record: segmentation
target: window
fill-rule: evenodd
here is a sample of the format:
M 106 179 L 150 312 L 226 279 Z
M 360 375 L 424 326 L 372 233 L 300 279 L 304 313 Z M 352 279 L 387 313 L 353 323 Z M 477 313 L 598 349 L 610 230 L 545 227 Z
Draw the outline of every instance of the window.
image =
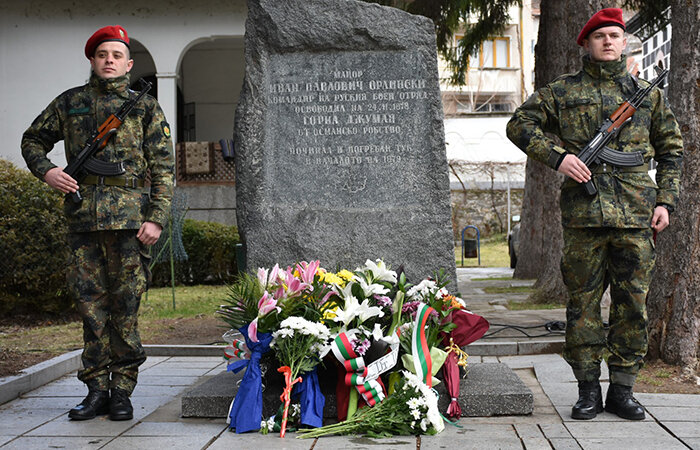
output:
M 479 57 L 479 67 L 486 67 L 505 68 L 510 67 L 510 53 L 509 38 L 501 37 L 484 41 L 481 45 Z
M 470 56 L 470 63 L 477 60 L 479 68 L 506 68 L 511 67 L 510 54 L 510 38 L 506 37 L 498 37 L 482 42 L 477 52 Z M 455 45 L 464 36 L 460 35 L 455 35 Z

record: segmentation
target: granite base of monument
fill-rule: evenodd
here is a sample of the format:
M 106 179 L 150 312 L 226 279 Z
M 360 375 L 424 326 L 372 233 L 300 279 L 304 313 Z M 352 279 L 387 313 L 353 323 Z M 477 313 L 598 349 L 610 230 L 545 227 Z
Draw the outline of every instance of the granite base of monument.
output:
M 507 365 L 498 363 L 470 364 L 467 378 L 461 380 L 459 402 L 462 408 L 462 417 L 479 417 L 503 415 L 526 415 L 532 413 L 534 402 L 532 392 Z M 243 375 L 226 372 L 213 377 L 188 391 L 182 396 L 182 417 L 195 417 L 216 418 L 227 417 L 229 407 Z M 280 404 L 280 397 L 282 390 L 280 374 L 280 384 L 268 382 L 263 395 L 263 416 L 268 417 L 275 414 Z M 336 418 L 335 378 L 321 376 L 322 393 L 326 396 L 325 418 Z M 440 397 L 439 408 L 444 413 L 449 403 L 449 397 L 442 382 L 436 388 Z M 326 383 L 322 380 L 333 380 Z

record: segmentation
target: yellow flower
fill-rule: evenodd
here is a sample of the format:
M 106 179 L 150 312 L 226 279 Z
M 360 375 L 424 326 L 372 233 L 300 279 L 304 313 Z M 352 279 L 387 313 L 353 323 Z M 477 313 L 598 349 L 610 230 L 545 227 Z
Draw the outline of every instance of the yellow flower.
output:
M 354 276 L 355 275 L 351 272 L 345 269 L 342 269 L 344 270 L 339 271 L 337 275 L 347 281 L 350 281 Z
M 338 310 L 339 306 L 337 305 L 333 308 L 325 309 L 322 320 L 331 320 L 336 317 L 336 311 Z
M 345 281 L 337 275 L 333 273 L 329 272 L 324 275 L 322 281 L 328 284 L 335 284 L 341 286 L 341 287 L 345 285 Z

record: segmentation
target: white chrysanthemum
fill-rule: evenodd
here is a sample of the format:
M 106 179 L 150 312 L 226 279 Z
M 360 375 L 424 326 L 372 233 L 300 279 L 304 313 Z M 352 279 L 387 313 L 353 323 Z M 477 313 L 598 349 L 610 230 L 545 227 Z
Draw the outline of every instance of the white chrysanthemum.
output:
M 409 299 L 419 300 L 431 293 L 436 291 L 437 287 L 435 281 L 425 279 L 415 286 L 410 289 L 406 294 Z
M 408 399 L 410 400 L 407 402 L 408 407 L 412 409 L 417 409 L 420 405 L 420 404 L 417 398 L 413 397 L 415 398 Z
M 416 419 L 416 420 L 421 418 L 421 414 L 420 410 L 416 409 L 411 409 L 410 412 L 414 419 Z
M 437 404 L 437 397 L 433 391 L 415 375 L 407 371 L 401 371 L 406 380 L 406 383 L 418 389 L 415 389 L 420 392 L 428 408 L 427 414 L 427 418 L 438 433 L 444 429 L 444 423 L 440 415 Z
M 414 421 L 413 420 L 410 424 L 411 428 L 415 428 L 415 426 L 416 422 Z

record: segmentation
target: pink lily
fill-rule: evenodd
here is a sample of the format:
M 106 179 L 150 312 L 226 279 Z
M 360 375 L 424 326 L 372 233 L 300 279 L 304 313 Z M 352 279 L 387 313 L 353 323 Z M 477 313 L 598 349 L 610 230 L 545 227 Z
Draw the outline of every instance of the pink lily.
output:
M 259 342 L 257 336 L 258 322 L 258 318 L 256 318 L 249 324 L 248 329 L 248 335 L 249 339 L 253 342 Z
M 299 264 L 297 264 L 297 269 L 301 276 L 302 281 L 308 284 L 312 284 L 317 271 L 320 265 L 320 260 L 316 260 L 309 263 L 303 261 Z
M 276 309 L 279 311 L 281 309 L 277 307 L 277 300 L 271 295 L 266 291 L 265 291 L 258 304 L 259 311 L 258 316 L 261 317 Z

